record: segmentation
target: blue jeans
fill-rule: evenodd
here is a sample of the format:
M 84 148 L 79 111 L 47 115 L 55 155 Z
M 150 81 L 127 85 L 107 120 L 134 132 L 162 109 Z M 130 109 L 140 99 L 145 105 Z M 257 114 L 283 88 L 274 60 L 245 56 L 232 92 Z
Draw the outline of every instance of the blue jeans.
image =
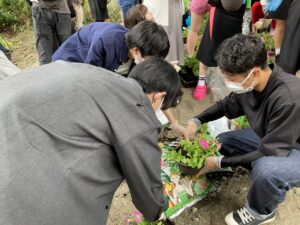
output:
M 124 19 L 125 17 L 125 16 L 130 7 L 131 7 L 139 3 L 139 1 L 137 0 L 118 0 L 118 3 L 121 9 L 123 16 Z
M 287 191 L 294 187 L 300 187 L 300 150 L 293 149 L 287 157 L 283 157 L 265 156 L 253 161 L 251 165 L 252 169 L 251 174 L 251 179 L 252 183 L 247 196 L 248 204 L 250 208 L 259 214 L 264 215 L 270 214 L 272 212 L 278 207 L 278 205 L 284 201 Z M 252 129 L 243 129 L 241 130 L 226 132 L 219 135 L 220 142 L 222 143 L 221 153 L 226 156 L 233 156 L 250 152 L 256 150 L 261 139 L 256 135 Z
M 52 60 L 51 56 L 56 50 L 66 39 L 70 37 L 71 33 L 71 18 L 69 14 L 57 13 L 50 10 L 38 7 L 32 7 L 32 13 L 34 32 L 35 32 L 36 46 L 38 52 L 40 65 L 46 64 L 51 62 Z

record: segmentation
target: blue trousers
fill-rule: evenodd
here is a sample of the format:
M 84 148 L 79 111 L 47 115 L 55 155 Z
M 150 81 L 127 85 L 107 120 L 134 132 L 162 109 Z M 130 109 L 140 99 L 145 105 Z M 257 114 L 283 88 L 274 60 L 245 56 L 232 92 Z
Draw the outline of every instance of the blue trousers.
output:
M 252 183 L 247 196 L 248 204 L 250 208 L 259 214 L 264 215 L 270 214 L 272 212 L 278 207 L 278 205 L 284 201 L 287 191 L 294 187 L 300 187 L 300 150 L 293 149 L 287 157 L 283 157 L 265 156 L 253 161 L 251 165 L 252 169 L 251 174 L 251 179 Z M 226 132 L 219 135 L 220 142 L 222 143 L 221 153 L 226 156 L 234 156 L 247 153 L 256 150 L 260 142 L 260 138 L 255 133 L 252 129 L 241 129 L 241 130 Z
M 118 3 L 121 9 L 123 15 L 123 19 L 124 18 L 126 14 L 130 7 L 131 7 L 139 3 L 139 0 L 118 0 Z

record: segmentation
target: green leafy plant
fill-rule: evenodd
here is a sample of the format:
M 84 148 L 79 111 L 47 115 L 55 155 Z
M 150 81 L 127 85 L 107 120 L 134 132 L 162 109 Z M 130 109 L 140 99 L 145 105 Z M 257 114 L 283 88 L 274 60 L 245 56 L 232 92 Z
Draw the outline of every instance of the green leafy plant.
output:
M 189 2 L 191 1 L 187 0 L 183 0 L 184 4 L 184 8 L 185 12 L 189 9 Z
M 182 31 L 182 36 L 183 38 L 187 38 L 189 31 L 190 30 L 184 27 Z
M 187 53 L 184 58 L 184 65 L 189 68 L 191 68 L 194 75 L 197 76 L 199 75 L 199 60 L 197 59 L 195 54 L 191 55 L 193 56 L 188 56 Z M 196 44 L 196 48 L 195 52 L 197 52 L 198 49 L 200 45 L 200 44 L 199 40 Z
M 235 119 L 234 120 L 234 124 L 237 128 L 241 129 L 250 128 L 250 125 L 246 117 L 247 116 L 242 116 L 240 117 L 239 117 Z
M 195 55 L 194 55 L 190 57 L 186 55 L 184 58 L 184 65 L 187 67 L 191 68 L 194 75 L 197 76 L 199 75 L 199 63 L 198 59 L 196 59 Z
M 263 41 L 267 50 L 274 50 L 275 48 L 274 40 L 270 33 L 268 32 L 263 32 L 261 33 L 257 33 L 257 36 L 262 38 Z
M 207 157 L 211 156 L 215 156 L 217 152 L 217 149 L 218 141 L 210 137 L 210 136 L 207 132 L 207 126 L 202 125 L 200 129 L 200 133 L 193 141 L 189 141 L 185 140 L 180 141 L 180 146 L 181 146 L 180 150 L 173 150 L 166 152 L 165 157 L 166 160 L 183 164 L 192 168 L 196 168 L 199 169 L 204 166 Z
M 273 38 L 269 32 L 264 32 L 260 33 L 257 33 L 257 36 L 260 37 L 263 41 L 268 54 L 268 64 L 274 63 L 275 49 L 274 39 Z
M 29 4 L 24 0 L 0 0 L 0 29 L 3 29 L 8 28 L 12 31 L 17 31 L 20 26 L 27 24 L 31 22 L 31 10 Z
M 12 42 L 7 41 L 3 38 L 0 36 L 0 41 L 1 45 L 7 49 L 10 49 L 11 45 L 12 47 Z

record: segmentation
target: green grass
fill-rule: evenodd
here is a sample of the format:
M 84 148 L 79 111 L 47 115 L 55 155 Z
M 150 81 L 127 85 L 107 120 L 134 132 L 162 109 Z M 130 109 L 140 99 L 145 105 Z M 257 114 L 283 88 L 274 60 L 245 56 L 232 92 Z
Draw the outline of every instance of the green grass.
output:
M 13 32 L 17 32 L 22 26 L 28 25 L 31 21 L 31 9 L 28 3 L 24 0 L 0 0 L 0 30 L 8 30 Z
M 0 31 L 7 31 L 15 33 L 23 30 L 27 28 L 32 24 L 31 12 L 31 8 L 29 4 L 24 0 L 0 0 Z M 112 0 L 108 5 L 108 10 L 111 23 L 112 22 L 121 23 L 121 18 L 120 9 L 117 3 L 117 0 Z M 84 7 L 83 5 L 84 12 L 84 25 L 89 23 L 94 21 L 93 20 L 88 2 L 88 0 L 84 0 Z

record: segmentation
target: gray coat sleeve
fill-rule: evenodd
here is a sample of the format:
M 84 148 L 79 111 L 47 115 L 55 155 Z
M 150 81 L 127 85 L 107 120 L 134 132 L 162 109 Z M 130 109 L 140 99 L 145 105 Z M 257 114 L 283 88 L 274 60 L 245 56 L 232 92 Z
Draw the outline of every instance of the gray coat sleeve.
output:
M 162 212 L 166 210 L 168 206 L 166 199 L 163 196 L 163 185 L 160 177 L 161 165 L 160 167 L 161 159 L 161 151 L 157 142 L 158 134 L 158 130 L 154 128 L 140 131 L 138 135 L 131 138 L 119 146 L 116 146 L 116 151 L 121 167 L 121 169 L 128 184 L 133 202 L 134 204 L 147 220 L 152 221 L 157 220 Z

